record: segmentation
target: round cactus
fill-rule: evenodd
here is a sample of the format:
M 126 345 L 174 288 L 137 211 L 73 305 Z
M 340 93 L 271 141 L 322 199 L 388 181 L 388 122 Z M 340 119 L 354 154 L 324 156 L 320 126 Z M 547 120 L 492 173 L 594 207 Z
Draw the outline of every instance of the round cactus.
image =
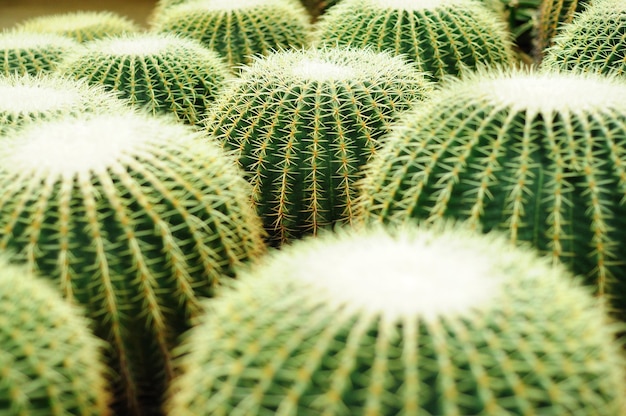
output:
M 402 54 L 420 70 L 429 73 L 433 80 L 438 81 L 446 75 L 458 75 L 466 68 L 472 69 L 480 65 L 503 65 L 512 63 L 513 59 L 512 47 L 506 27 L 501 19 L 485 5 L 476 0 L 437 0 L 421 1 L 399 0 L 343 0 L 321 17 L 316 26 L 315 44 L 342 45 L 358 47 L 371 47 L 378 51 L 388 50 L 395 54 Z
M 586 4 L 586 0 L 543 0 L 540 5 L 537 21 L 535 53 L 537 60 L 541 61 L 545 49 L 552 45 L 553 39 L 561 25 L 571 22 L 576 12 L 582 10 Z
M 85 48 L 67 56 L 59 66 L 57 72 L 76 78 L 85 78 L 92 84 L 101 84 L 112 90 L 118 91 L 133 105 L 147 109 L 154 114 L 161 113 L 172 113 L 180 120 L 193 124 L 198 122 L 200 116 L 219 93 L 226 80 L 232 76 L 229 67 L 217 53 L 206 48 L 196 41 L 171 34 L 129 34 L 90 42 Z
M 42 33 L 51 33 L 73 38 L 80 42 L 85 42 L 110 36 L 115 36 L 140 31 L 139 26 L 131 20 L 125 17 L 109 11 L 82 11 L 62 14 L 47 15 L 36 17 L 26 20 L 17 25 L 16 29 L 20 31 Z
M 129 111 L 129 108 L 123 100 L 119 99 L 114 94 L 107 92 L 103 88 L 89 85 L 83 81 L 76 81 L 51 75 L 42 75 L 34 76 L 28 75 L 6 76 L 0 75 L 0 137 L 9 130 L 33 121 L 55 118 L 66 115 L 77 115 L 91 113 L 118 112 Z
M 626 312 L 626 238 L 622 228 L 626 225 L 626 101 L 626 83 L 619 79 L 590 74 L 495 70 L 481 71 L 458 82 L 451 82 L 426 104 L 410 113 L 388 139 L 388 145 L 368 167 L 357 209 L 358 217 L 366 221 L 393 223 L 404 220 L 408 217 L 435 220 L 443 216 L 463 219 L 484 230 L 498 229 L 506 231 L 512 241 L 526 241 L 551 258 L 567 264 L 577 274 L 581 274 L 599 293 L 615 297 L 615 305 Z
M 29 74 L 34 75 L 40 73 L 49 72 L 53 70 L 61 59 L 68 53 L 82 47 L 77 42 L 60 35 L 32 33 L 23 33 L 15 31 L 5 31 L 0 34 L 0 74 L 6 75 L 15 74 Z
M 154 16 L 152 24 L 153 30 L 159 32 L 173 32 L 199 40 L 207 47 L 220 53 L 232 67 L 250 63 L 254 55 L 266 55 L 274 50 L 304 47 L 308 44 L 310 30 L 309 15 L 298 0 L 244 0 L 240 1 L 222 0 L 213 1 L 201 0 L 192 0 L 164 8 Z
M 564 25 L 554 39 L 553 45 L 547 49 L 543 63 L 546 68 L 557 68 L 561 70 L 579 70 L 595 72 L 606 74 L 610 72 L 615 72 L 623 76 L 626 75 L 626 37 L 624 33 L 626 29 L 626 2 L 619 0 L 596 0 L 568 24 Z
M 217 298 L 199 324 L 187 336 L 179 349 L 181 376 L 173 383 L 167 407 L 172 415 L 337 415 L 532 415 L 586 414 L 617 415 L 623 402 L 623 360 L 619 343 L 615 341 L 615 329 L 598 300 L 576 283 L 562 267 L 551 267 L 532 251 L 512 246 L 499 236 L 484 235 L 448 225 L 429 228 L 406 225 L 398 229 L 353 229 L 302 240 L 269 255 L 265 261 L 241 276 L 234 287 Z
M 388 131 L 397 114 L 409 108 L 412 103 L 424 97 L 431 89 L 430 83 L 411 66 L 398 57 L 365 50 L 334 49 L 283 51 L 258 60 L 242 72 L 241 78 L 233 82 L 211 109 L 206 120 L 207 130 L 222 142 L 225 148 L 234 152 L 241 166 L 247 171 L 254 190 L 254 201 L 272 242 L 280 243 L 338 222 L 350 222 L 356 193 L 354 184 L 361 176 L 361 168 L 379 148 L 379 138 Z
M 159 403 L 159 397 L 172 374 L 170 351 L 180 333 L 188 328 L 190 318 L 200 311 L 199 298 L 211 296 L 220 278 L 234 276 L 234 267 L 264 251 L 261 222 L 251 206 L 249 186 L 231 159 L 193 128 L 165 119 L 135 114 L 68 117 L 53 121 L 34 123 L 3 139 L 0 149 L 0 249 L 13 250 L 15 259 L 55 281 L 68 300 L 83 305 L 96 324 L 95 333 L 112 345 L 108 363 L 114 371 L 118 414 L 141 414 Z
M 102 416 L 111 414 L 108 408 L 110 398 L 102 356 L 104 343 L 92 334 L 87 320 L 83 317 L 80 309 L 64 302 L 58 291 L 44 280 L 34 276 L 24 268 L 9 264 L 7 256 L 0 257 L 0 347 L 0 413 L 5 416 L 40 415 L 61 415 Z

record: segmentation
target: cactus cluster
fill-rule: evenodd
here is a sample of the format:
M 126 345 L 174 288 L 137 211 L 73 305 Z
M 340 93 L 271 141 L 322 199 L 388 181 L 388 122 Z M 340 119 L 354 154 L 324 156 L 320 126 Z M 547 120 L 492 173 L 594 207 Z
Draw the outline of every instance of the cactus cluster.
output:
M 506 231 L 512 241 L 527 241 L 548 257 L 566 264 L 577 274 L 583 275 L 599 294 L 606 294 L 624 314 L 626 302 L 626 242 L 623 231 L 626 221 L 626 101 L 626 83 L 619 79 L 592 74 L 524 71 L 493 71 L 478 72 L 457 82 L 451 82 L 426 104 L 407 115 L 402 126 L 395 130 L 376 160 L 369 164 L 358 206 L 359 216 L 364 221 L 395 223 L 409 217 L 433 221 L 441 217 L 461 218 L 486 231 L 496 229 Z
M 110 414 L 108 407 L 110 399 L 105 367 L 102 361 L 103 343 L 91 333 L 90 323 L 83 317 L 82 310 L 65 302 L 57 290 L 45 280 L 34 275 L 22 267 L 9 264 L 7 255 L 0 258 L 0 413 L 5 416 L 42 415 L 62 415 L 105 416 Z
M 555 68 L 561 70 L 580 70 L 607 74 L 613 72 L 623 76 L 626 75 L 626 37 L 624 33 L 626 29 L 626 2 L 619 0 L 596 0 L 568 24 L 563 26 L 554 39 L 553 45 L 547 49 L 542 65 L 547 68 Z
M 221 142 L 225 148 L 234 153 L 253 186 L 253 199 L 272 241 L 281 243 L 338 222 L 351 222 L 357 193 L 354 183 L 361 177 L 361 169 L 380 147 L 380 137 L 387 132 L 399 113 L 407 109 L 430 92 L 431 86 L 422 74 L 398 57 L 366 50 L 329 48 L 279 52 L 257 60 L 243 71 L 240 78 L 234 81 L 210 110 L 206 122 L 207 130 Z
M 87 42 L 96 39 L 136 32 L 140 30 L 139 26 L 134 22 L 126 17 L 109 11 L 81 11 L 70 13 L 49 15 L 45 15 L 28 19 L 20 23 L 16 27 L 17 30 L 27 32 L 56 34 L 72 38 L 79 42 Z
M 274 50 L 305 47 L 308 43 L 310 30 L 309 15 L 298 0 L 242 0 L 238 1 L 224 0 L 191 0 L 155 11 L 152 23 L 152 30 L 158 32 L 173 32 L 199 40 L 207 47 L 220 53 L 233 68 L 251 62 L 255 55 L 266 55 Z
M 66 54 L 82 47 L 77 42 L 60 35 L 32 33 L 25 33 L 14 31 L 5 31 L 0 33 L 0 74 L 9 75 L 14 73 L 35 75 L 35 74 L 53 71 Z
M 396 0 L 343 0 L 323 15 L 317 23 L 313 43 L 320 45 L 338 45 L 356 47 L 370 47 L 378 51 L 390 51 L 395 54 L 402 54 L 420 70 L 429 74 L 433 80 L 438 81 L 447 75 L 457 76 L 465 69 L 471 69 L 483 65 L 506 65 L 514 62 L 510 35 L 501 19 L 485 5 L 476 0 L 440 0 L 418 1 Z
M 561 267 L 551 267 L 533 251 L 509 245 L 504 237 L 475 233 L 457 226 L 418 227 L 409 223 L 401 228 L 353 229 L 301 240 L 267 256 L 263 262 L 240 276 L 233 290 L 226 291 L 207 307 L 211 310 L 188 335 L 179 350 L 181 375 L 173 384 L 168 403 L 170 414 L 178 416 L 213 415 L 233 416 L 254 415 L 466 415 L 543 414 L 618 415 L 623 402 L 623 359 L 614 326 L 608 322 L 601 304 Z
M 134 106 L 144 108 L 153 114 L 172 113 L 180 120 L 193 124 L 199 121 L 200 116 L 219 93 L 226 80 L 232 76 L 229 67 L 217 53 L 206 48 L 197 41 L 172 34 L 150 34 L 140 33 L 124 35 L 93 41 L 74 53 L 67 56 L 59 65 L 57 72 L 77 79 L 84 78 L 91 84 L 102 85 L 111 90 L 117 91 Z
M 159 405 L 159 397 L 173 373 L 170 351 L 178 335 L 189 327 L 189 318 L 200 311 L 199 298 L 211 296 L 220 279 L 235 276 L 234 267 L 263 252 L 262 225 L 249 203 L 249 186 L 231 159 L 195 129 L 172 121 L 140 114 L 67 117 L 52 121 L 35 123 L 3 138 L 0 148 L 0 249 L 11 250 L 13 261 L 22 263 L 54 281 L 67 300 L 83 305 L 95 325 L 95 333 L 110 344 L 108 362 L 114 373 L 118 414 L 142 414 L 140 410 Z
M 68 79 L 50 74 L 36 76 L 26 75 L 0 76 L 0 137 L 9 130 L 34 121 L 55 118 L 67 115 L 79 115 L 83 114 L 113 112 L 120 113 L 131 110 L 126 103 L 115 95 L 106 91 L 101 87 L 87 85 L 85 81 Z

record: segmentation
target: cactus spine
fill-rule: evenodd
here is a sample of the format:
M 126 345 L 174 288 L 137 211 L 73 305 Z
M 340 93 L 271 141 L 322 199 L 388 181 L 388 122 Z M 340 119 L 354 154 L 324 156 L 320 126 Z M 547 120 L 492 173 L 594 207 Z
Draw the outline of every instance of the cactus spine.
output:
M 298 0 L 244 0 L 236 2 L 225 0 L 210 1 L 204 0 L 191 0 L 158 10 L 153 18 L 152 27 L 155 32 L 173 32 L 199 40 L 207 47 L 220 53 L 232 67 L 250 63 L 254 55 L 266 55 L 274 50 L 303 47 L 308 44 L 310 28 L 309 15 Z
M 5 416 L 47 415 L 105 416 L 110 414 L 108 407 L 110 399 L 102 356 L 104 344 L 90 332 L 90 324 L 82 315 L 82 310 L 63 301 L 58 291 L 42 279 L 33 275 L 24 268 L 9 264 L 7 255 L 3 254 L 0 261 L 0 413 Z
M 70 13 L 47 15 L 32 18 L 22 22 L 16 26 L 17 30 L 26 32 L 45 33 L 56 34 L 72 38 L 79 42 L 85 42 L 112 36 L 116 36 L 135 32 L 139 32 L 140 28 L 136 23 L 125 17 L 109 11 L 82 11 Z
M 0 33 L 0 74 L 4 75 L 19 74 L 26 74 L 35 75 L 39 73 L 50 72 L 54 69 L 63 56 L 72 51 L 80 48 L 80 44 L 72 40 L 60 35 L 31 33 L 23 33 L 15 31 L 5 31 Z
M 117 91 L 133 105 L 147 109 L 152 113 L 172 113 L 180 120 L 193 124 L 199 121 L 200 116 L 219 93 L 224 83 L 231 75 L 228 66 L 216 52 L 209 50 L 196 41 L 171 34 L 131 34 L 91 42 L 81 50 L 66 57 L 59 66 L 58 72 L 71 77 L 87 79 L 91 84 L 102 85 L 111 90 Z
M 624 311 L 626 241 L 622 231 L 626 214 L 626 175 L 624 171 L 626 160 L 626 84 L 618 79 L 589 74 L 522 71 L 483 71 L 467 77 L 463 82 L 452 82 L 424 106 L 409 114 L 388 140 L 389 144 L 368 167 L 358 208 L 360 218 L 366 221 L 394 223 L 408 217 L 435 220 L 441 217 L 461 218 L 486 231 L 497 229 L 507 232 L 511 240 L 531 242 L 542 253 L 566 264 L 577 274 L 583 275 L 598 293 L 615 299 L 614 305 Z
M 342 45 L 356 47 L 371 47 L 378 51 L 390 51 L 395 54 L 402 54 L 415 65 L 418 70 L 428 73 L 437 82 L 446 75 L 459 75 L 463 69 L 482 65 L 509 64 L 513 61 L 512 46 L 505 25 L 493 11 L 476 0 L 435 0 L 423 1 L 391 0 L 343 0 L 320 18 L 316 25 L 315 44 Z
M 553 45 L 546 50 L 543 66 L 547 68 L 555 68 L 561 70 L 577 70 L 597 72 L 604 74 L 614 72 L 622 76 L 626 74 L 626 38 L 623 33 L 626 29 L 626 3 L 619 0 L 596 0 L 568 24 L 564 25 L 559 33 L 554 39 Z
M 254 190 L 253 199 L 273 243 L 281 243 L 335 223 L 351 221 L 357 191 L 353 184 L 361 177 L 361 168 L 379 148 L 380 138 L 387 131 L 397 115 L 429 92 L 431 87 L 424 77 L 401 59 L 390 54 L 354 49 L 327 49 L 279 52 L 258 60 L 244 71 L 210 110 L 206 123 L 208 131 L 222 142 L 225 148 L 234 152 L 241 166 L 247 171 Z
M 623 356 L 602 306 L 561 267 L 551 267 L 532 251 L 515 247 L 499 236 L 487 236 L 454 227 L 418 228 L 409 223 L 398 229 L 349 230 L 299 241 L 267 256 L 263 263 L 241 275 L 234 289 L 221 294 L 197 327 L 193 328 L 179 351 L 181 375 L 172 386 L 167 409 L 176 416 L 306 415 L 417 415 L 588 414 L 617 415 L 623 402 Z
M 219 279 L 234 275 L 234 267 L 264 251 L 261 222 L 249 204 L 250 188 L 232 161 L 193 128 L 146 115 L 126 114 L 63 119 L 32 125 L 4 138 L 0 151 L 0 248 L 15 252 L 14 259 L 54 280 L 68 301 L 84 305 L 96 325 L 96 334 L 110 344 L 109 364 L 114 371 L 118 414 L 151 414 L 151 407 L 159 405 L 160 395 L 172 375 L 171 350 L 177 336 L 189 326 L 189 318 L 200 311 L 199 298 L 211 296 Z

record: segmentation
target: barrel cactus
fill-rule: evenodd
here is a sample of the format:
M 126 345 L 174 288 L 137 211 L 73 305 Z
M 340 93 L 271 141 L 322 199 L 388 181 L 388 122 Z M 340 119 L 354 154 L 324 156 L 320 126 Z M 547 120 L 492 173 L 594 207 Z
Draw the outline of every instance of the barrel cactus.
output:
M 626 222 L 626 84 L 622 80 L 593 74 L 523 71 L 494 71 L 480 71 L 457 82 L 451 82 L 425 105 L 410 113 L 387 141 L 388 145 L 368 167 L 357 209 L 359 218 L 365 221 L 392 223 L 404 221 L 407 217 L 430 220 L 446 217 L 463 219 L 486 231 L 497 229 L 506 232 L 511 240 L 530 242 L 542 253 L 569 266 L 575 273 L 584 276 L 599 294 L 613 298 L 615 306 L 626 313 L 626 238 L 623 231 Z
M 76 12 L 40 16 L 28 19 L 18 24 L 15 28 L 20 31 L 40 33 L 51 33 L 73 38 L 79 42 L 85 42 L 110 36 L 116 36 L 128 33 L 138 32 L 140 29 L 136 23 L 124 16 L 108 11 L 80 11 Z
M 458 76 L 466 68 L 472 69 L 481 65 L 506 65 L 514 62 L 510 35 L 504 23 L 496 13 L 478 0 L 439 0 L 419 1 L 397 0 L 343 0 L 323 15 L 317 23 L 314 38 L 314 44 L 343 45 L 357 47 L 371 47 L 378 51 L 388 50 L 395 54 L 402 54 L 420 70 L 430 74 L 433 80 L 439 81 L 446 75 Z
M 223 144 L 224 148 L 234 152 L 253 186 L 253 198 L 258 212 L 263 219 L 271 241 L 279 244 L 338 222 L 351 222 L 357 190 L 353 184 L 361 177 L 361 168 L 379 148 L 381 136 L 387 132 L 398 114 L 429 93 L 432 85 L 420 73 L 400 58 L 384 53 L 355 49 L 328 49 L 278 52 L 258 60 L 243 71 L 241 77 L 233 82 L 211 109 L 206 120 L 207 130 Z
M 168 381 L 172 377 L 171 350 L 179 334 L 188 328 L 190 319 L 201 310 L 199 298 L 212 296 L 219 279 L 234 276 L 234 267 L 263 252 L 262 224 L 249 203 L 250 188 L 233 161 L 195 129 L 170 120 L 131 113 L 120 115 L 87 115 L 31 124 L 4 138 L 0 147 L 0 248 L 14 251 L 13 258 L 54 281 L 69 302 L 83 305 L 95 325 L 95 333 L 111 345 L 108 362 L 115 375 L 117 415 L 152 414 Z
M 560 32 L 554 39 L 553 45 L 546 50 L 543 65 L 548 68 L 557 68 L 561 70 L 569 70 L 576 69 L 606 74 L 614 71 L 622 76 L 626 75 L 626 37 L 624 33 L 626 29 L 626 2 L 619 0 L 596 0 L 568 24 L 563 26 Z
M 15 74 L 29 74 L 33 75 L 46 72 L 51 72 L 66 54 L 81 47 L 79 43 L 60 35 L 32 33 L 23 33 L 15 31 L 5 31 L 0 33 L 0 74 L 6 75 Z
M 401 228 L 352 229 L 302 240 L 269 255 L 261 264 L 241 275 L 235 286 L 210 305 L 210 311 L 186 337 L 179 350 L 181 375 L 173 384 L 168 403 L 170 414 L 180 416 L 305 415 L 557 415 L 572 414 L 617 415 L 624 401 L 623 388 L 624 372 L 620 344 L 614 340 L 615 329 L 599 302 L 561 267 L 552 267 L 532 251 L 508 244 L 502 236 L 484 235 L 455 226 L 419 227 L 407 224 Z
M 90 113 L 121 112 L 130 110 L 127 104 L 112 93 L 106 92 L 104 88 L 88 85 L 85 81 L 68 79 L 51 75 L 26 75 L 0 76 L 0 137 L 10 129 L 18 128 L 24 124 L 39 120 L 55 118 L 67 115 L 77 115 Z
M 243 0 L 239 1 L 221 0 L 190 0 L 163 9 L 153 17 L 152 29 L 157 32 L 173 32 L 199 40 L 207 47 L 220 53 L 233 68 L 250 63 L 254 55 L 266 55 L 274 50 L 303 47 L 308 44 L 310 31 L 309 15 L 298 0 Z
M 199 121 L 200 116 L 219 93 L 226 80 L 232 76 L 229 67 L 217 53 L 206 48 L 196 41 L 171 34 L 140 34 L 124 35 L 90 42 L 85 48 L 67 56 L 59 66 L 56 72 L 75 78 L 85 78 L 92 84 L 103 85 L 109 89 L 118 91 L 135 106 L 145 108 L 154 114 L 161 113 L 172 113 L 180 120 L 193 124 Z
M 539 61 L 541 60 L 545 49 L 552 45 L 553 38 L 562 25 L 571 22 L 576 12 L 583 10 L 588 1 L 584 0 L 543 0 L 540 5 L 537 19 L 537 23 L 535 53 Z
M 110 398 L 104 365 L 102 359 L 103 343 L 91 333 L 90 324 L 83 316 L 80 309 L 64 302 L 58 291 L 45 280 L 35 276 L 23 267 L 9 264 L 7 257 L 4 253 L 0 261 L 0 352 L 0 413 L 5 416 L 46 415 L 104 416 L 110 414 L 108 406 Z

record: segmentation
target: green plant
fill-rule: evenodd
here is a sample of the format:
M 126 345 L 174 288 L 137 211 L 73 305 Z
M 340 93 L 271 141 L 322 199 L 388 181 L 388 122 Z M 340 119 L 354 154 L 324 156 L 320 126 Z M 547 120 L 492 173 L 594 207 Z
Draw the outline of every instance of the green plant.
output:
M 356 47 L 371 47 L 378 51 L 389 51 L 395 54 L 402 54 L 420 70 L 426 72 L 433 80 L 438 81 L 447 75 L 459 75 L 463 69 L 471 69 L 480 65 L 509 64 L 513 62 L 513 55 L 510 37 L 502 20 L 485 5 L 475 0 L 432 0 L 424 2 L 403 0 L 343 0 L 320 18 L 316 25 L 315 43 L 319 45 L 342 45 Z
M 19 74 L 29 74 L 34 75 L 40 73 L 52 71 L 65 54 L 81 47 L 77 42 L 59 35 L 31 33 L 24 33 L 13 31 L 4 31 L 0 33 L 0 74 L 4 75 Z
M 39 120 L 56 118 L 66 115 L 77 115 L 91 113 L 118 112 L 129 111 L 129 108 L 123 100 L 99 87 L 88 85 L 85 81 L 68 79 L 47 74 L 38 76 L 26 75 L 0 76 L 0 136 L 4 135 L 8 130 L 18 128 L 24 124 Z
M 228 66 L 216 52 L 209 50 L 194 40 L 171 34 L 142 34 L 124 35 L 90 42 L 85 48 L 67 56 L 57 68 L 58 72 L 71 77 L 87 79 L 91 84 L 103 85 L 109 89 L 117 91 L 133 105 L 147 109 L 152 113 L 173 113 L 178 119 L 193 124 L 198 122 L 200 116 L 219 93 L 225 81 L 232 76 Z
M 102 356 L 104 344 L 90 332 L 90 324 L 82 315 L 82 310 L 63 301 L 58 291 L 41 278 L 35 276 L 22 267 L 9 264 L 8 257 L 5 252 L 0 259 L 0 413 L 5 416 L 48 415 L 102 416 L 110 414 L 108 407 L 110 399 Z
M 608 321 L 604 308 L 560 266 L 551 267 L 533 251 L 514 246 L 498 235 L 481 235 L 458 226 L 419 227 L 408 222 L 399 228 L 346 229 L 295 242 L 268 255 L 261 263 L 241 274 L 233 289 L 223 292 L 208 308 L 199 325 L 190 330 L 178 351 L 181 376 L 173 383 L 167 407 L 173 416 L 307 415 L 553 415 L 576 414 L 617 415 L 623 402 L 624 363 L 619 343 L 615 341 L 615 327 Z
M 543 0 L 539 8 L 537 21 L 536 40 L 535 39 L 534 54 L 538 62 L 542 60 L 545 49 L 552 45 L 552 41 L 558 30 L 563 24 L 570 23 L 573 18 L 576 11 L 581 9 L 585 2 L 584 0 Z
M 563 262 L 595 288 L 597 293 L 613 298 L 615 307 L 626 313 L 625 235 L 622 228 L 626 225 L 626 150 L 626 83 L 619 79 L 590 74 L 494 70 L 477 72 L 458 82 L 452 81 L 426 104 L 408 114 L 399 128 L 392 133 L 379 157 L 368 166 L 357 211 L 358 217 L 367 222 L 393 223 L 403 221 L 408 217 L 433 221 L 443 216 L 463 219 L 486 232 L 496 228 L 508 233 L 510 240 L 528 242 L 554 261 Z
M 379 148 L 381 136 L 388 131 L 398 114 L 426 95 L 433 88 L 418 71 L 398 57 L 366 50 L 328 49 L 278 52 L 257 60 L 243 71 L 240 78 L 233 82 L 211 109 L 206 120 L 207 130 L 221 142 L 225 148 L 234 153 L 253 186 L 253 200 L 273 243 L 281 243 L 338 222 L 351 222 L 357 191 L 353 184 L 361 177 L 361 168 Z
M 111 345 L 107 359 L 115 377 L 117 415 L 150 414 L 160 403 L 160 395 L 173 374 L 170 350 L 179 334 L 188 328 L 190 318 L 200 311 L 199 298 L 211 296 L 220 279 L 234 276 L 236 266 L 263 252 L 262 225 L 249 203 L 250 189 L 233 161 L 195 129 L 166 119 L 137 114 L 70 117 L 31 125 L 3 139 L 0 149 L 0 248 L 14 251 L 13 259 L 54 280 L 67 300 L 83 305 L 95 325 L 95 333 Z
M 85 42 L 102 38 L 136 32 L 140 30 L 139 26 L 128 18 L 109 11 L 81 11 L 69 13 L 40 16 L 28 19 L 18 24 L 15 28 L 19 31 L 41 33 L 49 33 L 61 35 L 72 38 L 80 42 Z
M 624 33 L 626 29 L 626 2 L 618 0 L 596 0 L 568 24 L 564 25 L 554 39 L 553 45 L 547 49 L 543 63 L 546 68 L 556 68 L 560 70 L 579 70 L 597 72 L 604 74 L 615 72 L 620 75 L 626 75 L 626 37 Z
M 207 47 L 220 53 L 232 67 L 250 63 L 254 55 L 266 55 L 274 50 L 304 47 L 308 42 L 310 28 L 309 15 L 298 0 L 245 0 L 236 2 L 228 0 L 207 1 L 203 0 L 191 0 L 164 8 L 153 17 L 152 29 L 157 32 L 173 32 L 199 40 Z

